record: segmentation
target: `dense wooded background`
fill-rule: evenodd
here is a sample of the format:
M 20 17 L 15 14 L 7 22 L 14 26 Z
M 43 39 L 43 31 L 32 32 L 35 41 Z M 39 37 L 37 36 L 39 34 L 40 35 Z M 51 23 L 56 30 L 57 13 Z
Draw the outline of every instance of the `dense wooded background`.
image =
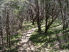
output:
M 66 36 L 68 37 L 67 40 L 69 37 L 68 33 L 69 31 L 69 0 L 0 0 L 0 50 L 4 51 L 5 50 L 11 50 L 13 46 L 14 43 L 15 45 L 18 44 L 14 41 L 13 40 L 14 36 L 20 36 L 21 34 L 21 29 L 24 33 L 25 30 L 29 30 L 26 28 L 29 28 L 30 29 L 36 27 L 38 27 L 38 30 L 36 30 L 40 33 L 43 31 L 44 31 L 45 35 L 47 36 L 48 31 L 53 23 L 54 23 L 58 24 L 54 21 L 56 21 L 62 25 L 62 28 L 63 32 L 66 32 Z M 40 26 L 45 25 L 43 30 L 42 29 L 42 27 Z M 32 27 L 30 28 L 29 27 L 29 25 L 32 25 Z

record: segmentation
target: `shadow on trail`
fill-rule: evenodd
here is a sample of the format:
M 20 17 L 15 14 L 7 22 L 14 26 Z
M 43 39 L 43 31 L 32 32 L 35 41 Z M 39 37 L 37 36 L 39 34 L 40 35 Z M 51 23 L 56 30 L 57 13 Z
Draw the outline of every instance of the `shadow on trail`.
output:
M 68 32 L 64 32 L 63 30 L 53 30 L 55 29 L 48 31 L 48 33 L 47 34 L 43 33 L 34 32 L 34 33 L 30 38 L 31 41 L 37 45 L 42 47 L 48 48 L 52 47 L 52 48 L 57 50 L 58 48 L 59 50 L 68 49 L 69 51 L 69 42 L 68 37 L 69 39 L 68 35 L 69 36 Z M 42 43 L 44 45 L 41 46 Z M 39 44 L 40 44 L 41 45 L 39 45 Z

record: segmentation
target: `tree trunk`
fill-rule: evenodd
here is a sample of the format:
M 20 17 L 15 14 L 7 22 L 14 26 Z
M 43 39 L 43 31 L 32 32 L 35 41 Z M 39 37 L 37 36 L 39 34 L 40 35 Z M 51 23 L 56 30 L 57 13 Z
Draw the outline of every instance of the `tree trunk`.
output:
M 10 31 L 9 22 L 9 10 L 7 10 L 7 14 L 6 23 L 6 28 L 7 40 L 7 45 L 10 49 L 10 33 L 9 29 Z
M 3 44 L 3 35 L 2 28 L 2 24 L 1 15 L 0 18 L 0 38 L 1 38 L 0 42 L 2 42 L 1 47 L 1 48 L 4 47 Z
M 35 0 L 36 8 L 36 19 L 38 28 L 38 32 L 41 32 L 41 26 L 39 16 L 39 9 L 38 0 Z

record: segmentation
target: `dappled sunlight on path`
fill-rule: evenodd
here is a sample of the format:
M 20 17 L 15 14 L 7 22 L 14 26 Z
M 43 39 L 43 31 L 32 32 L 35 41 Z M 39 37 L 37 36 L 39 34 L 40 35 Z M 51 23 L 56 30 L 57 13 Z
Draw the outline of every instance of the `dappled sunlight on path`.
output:
M 33 28 L 29 30 L 28 30 L 25 32 L 23 34 L 21 38 L 21 40 L 18 44 L 17 49 L 18 47 L 18 52 L 36 52 L 35 48 L 36 49 L 35 45 L 29 40 L 29 39 L 32 34 L 37 28 Z
M 53 43 L 52 41 L 52 45 L 53 44 L 55 44 L 51 47 L 49 48 L 45 47 L 49 45 L 48 44 L 49 44 L 51 44 L 51 41 L 50 43 L 49 41 L 47 45 L 47 42 L 46 44 L 41 45 L 39 46 L 35 46 L 35 44 L 29 40 L 29 39 L 32 34 L 37 28 L 33 28 L 29 30 L 27 30 L 24 32 L 23 33 L 21 39 L 21 41 L 17 44 L 16 49 L 17 47 L 18 52 L 47 52 L 54 51 L 56 49 L 58 49 L 59 52 L 66 52 L 64 51 L 68 52 L 68 50 L 60 50 L 60 48 L 62 44 L 65 45 L 66 45 L 65 39 L 63 39 L 63 32 L 62 34 L 61 30 L 58 29 L 62 27 L 62 25 L 60 25 L 51 29 L 56 30 L 56 34 L 53 34 L 56 36 L 53 38 L 52 36 L 51 39 L 56 39 Z M 43 24 L 43 26 L 44 26 L 44 25 Z M 45 48 L 42 48 L 43 47 Z M 54 47 L 54 50 L 53 49 Z
M 23 33 L 21 39 L 21 41 L 17 44 L 16 48 L 17 46 L 18 52 L 38 52 L 36 46 L 35 47 L 34 43 L 32 43 L 29 39 L 32 34 L 37 28 L 38 27 L 34 28 L 33 28 L 29 30 L 27 30 L 24 32 Z M 44 26 L 46 25 L 41 25 Z

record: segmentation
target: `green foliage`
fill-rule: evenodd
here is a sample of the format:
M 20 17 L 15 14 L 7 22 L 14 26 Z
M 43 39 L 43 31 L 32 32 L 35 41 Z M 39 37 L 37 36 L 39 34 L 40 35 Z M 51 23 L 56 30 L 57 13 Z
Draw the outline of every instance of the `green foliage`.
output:
M 28 22 L 24 21 L 23 28 L 22 30 L 28 30 L 32 28 L 37 27 L 36 23 L 35 25 L 30 25 L 33 23 L 30 22 L 26 23 Z
M 19 9 L 19 4 L 17 3 L 20 3 L 16 0 L 14 1 L 10 1 L 10 7 L 15 9 Z
M 17 34 L 12 36 L 11 35 L 11 40 L 15 40 L 17 38 L 21 37 L 21 35 Z M 7 37 L 4 37 L 4 39 L 7 39 Z
M 35 31 L 31 37 L 30 38 L 31 42 L 32 41 L 36 44 L 42 44 L 48 42 L 53 42 L 58 39 L 53 39 L 57 36 L 54 34 L 57 34 L 61 32 L 61 30 L 55 31 L 57 30 L 49 30 L 47 34 L 43 33 L 39 33 Z M 49 38 L 51 37 L 50 36 L 54 38 L 50 39 Z M 61 38 L 61 37 L 60 36 L 60 38 Z
M 42 33 L 34 32 L 32 36 L 30 38 L 31 41 L 37 45 L 41 44 L 42 43 L 46 42 L 46 36 Z
M 22 36 L 18 34 L 17 35 L 11 36 L 11 40 L 17 40 L 15 39 L 21 37 Z

